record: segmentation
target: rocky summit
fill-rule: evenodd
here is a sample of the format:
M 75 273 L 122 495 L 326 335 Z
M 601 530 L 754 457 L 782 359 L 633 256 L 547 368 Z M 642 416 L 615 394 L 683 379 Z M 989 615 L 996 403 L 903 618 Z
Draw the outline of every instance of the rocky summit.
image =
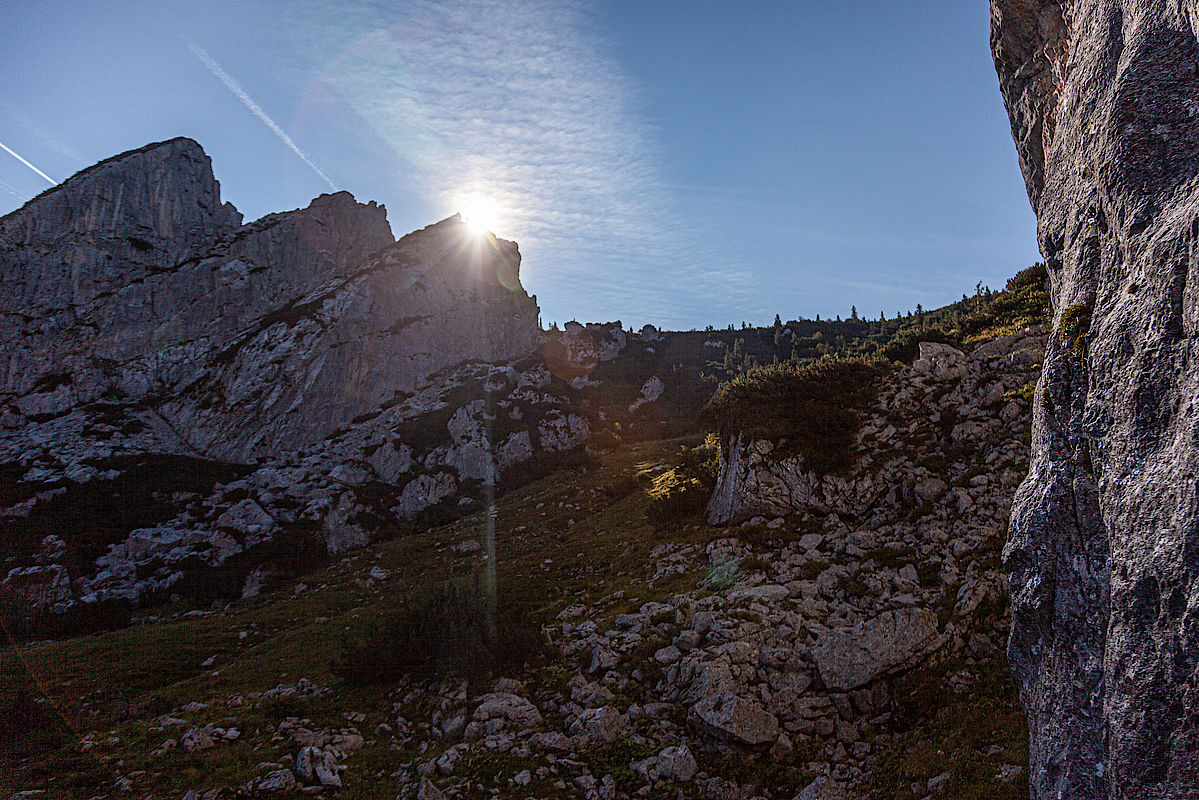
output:
M 1194 476 L 1197 458 L 1194 272 L 1199 209 L 1199 28 L 1194 5 L 1163 0 L 992 0 L 992 39 L 995 60 L 1051 280 L 1054 320 L 1035 408 L 1032 467 L 1016 498 L 1006 562 L 1012 577 L 1013 629 L 1009 653 L 1030 721 L 1033 798 L 1199 798 L 1199 533 Z

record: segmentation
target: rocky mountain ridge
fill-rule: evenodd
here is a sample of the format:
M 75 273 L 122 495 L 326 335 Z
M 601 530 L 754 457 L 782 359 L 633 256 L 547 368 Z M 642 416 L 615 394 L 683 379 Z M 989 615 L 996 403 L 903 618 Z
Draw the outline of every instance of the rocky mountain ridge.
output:
M 566 398 L 545 391 L 553 375 L 501 366 L 532 356 L 541 339 L 536 303 L 518 284 L 519 253 L 514 243 L 470 234 L 457 216 L 394 241 L 383 207 L 359 204 L 347 193 L 319 196 L 306 208 L 247 223 L 221 197 L 206 154 L 190 139 L 174 139 L 123 154 L 91 167 L 0 220 L 0 340 L 5 355 L 0 377 L 0 461 L 7 465 L 3 515 L 6 594 L 34 612 L 114 598 L 136 601 L 154 592 L 167 597 L 190 570 L 216 567 L 275 538 L 317 538 L 329 554 L 369 541 L 360 521 L 378 514 L 393 521 L 459 495 L 463 482 L 494 483 L 501 471 L 540 452 L 574 449 L 588 435 L 585 421 L 563 410 Z M 461 404 L 424 447 L 408 447 L 393 431 L 445 409 L 448 395 Z M 480 432 L 496 412 L 484 400 L 510 407 L 509 433 L 492 448 Z M 112 502 L 90 531 L 78 528 L 68 509 Z M 241 570 L 247 592 L 259 581 L 248 566 Z
M 495 490 L 525 482 L 572 460 L 596 432 L 610 441 L 693 427 L 706 382 L 652 327 L 633 335 L 616 322 L 540 330 L 536 302 L 520 286 L 517 244 L 470 232 L 457 216 L 394 240 L 383 208 L 342 193 L 317 197 L 307 207 L 247 222 L 222 198 L 207 155 L 190 139 L 173 139 L 126 153 L 94 165 L 0 220 L 0 335 L 4 356 L 0 377 L 0 613 L 23 637 L 82 630 L 126 621 L 132 609 L 182 598 L 205 601 L 251 596 L 275 578 L 301 573 L 344 551 L 396 533 L 413 520 L 441 521 L 480 508 Z

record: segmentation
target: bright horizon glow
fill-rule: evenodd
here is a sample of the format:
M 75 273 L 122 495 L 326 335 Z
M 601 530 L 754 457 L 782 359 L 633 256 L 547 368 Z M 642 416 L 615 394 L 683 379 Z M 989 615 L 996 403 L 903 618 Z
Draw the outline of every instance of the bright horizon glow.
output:
M 485 196 L 477 192 L 471 192 L 459 196 L 456 201 L 462 221 L 474 235 L 479 236 L 493 232 L 497 225 L 498 213 L 495 203 Z

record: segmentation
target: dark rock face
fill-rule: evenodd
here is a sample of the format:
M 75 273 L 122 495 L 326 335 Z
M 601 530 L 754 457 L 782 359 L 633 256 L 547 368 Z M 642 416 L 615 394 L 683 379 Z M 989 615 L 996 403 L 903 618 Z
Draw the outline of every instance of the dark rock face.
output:
M 272 215 L 243 227 L 233 207 L 221 204 L 209 160 L 194 141 L 177 139 L 101 162 L 0 221 L 3 244 L 3 339 L 7 357 L 0 373 L 0 391 L 44 415 L 115 393 L 131 403 L 162 396 L 161 416 L 197 454 L 227 460 L 244 460 L 314 443 L 348 420 L 417 387 L 429 374 L 469 358 L 495 362 L 529 353 L 538 335 L 535 302 L 517 288 L 518 253 L 514 242 L 479 242 L 455 217 L 394 242 L 383 207 L 357 204 L 349 194 L 321 195 L 307 209 Z M 68 390 L 48 399 L 36 388 L 64 384 L 70 375 Z
M 1199 238 L 1199 17 L 1193 4 L 1154 0 L 992 0 L 992 43 L 995 61 L 1051 278 L 1056 320 L 1037 397 L 1031 470 L 1015 501 L 1005 561 L 1011 576 L 1013 620 L 1009 657 L 1022 687 L 1032 733 L 1031 781 L 1033 798 L 1199 798 L 1199 507 L 1196 490 L 1199 370 L 1196 366 L 1196 250 Z

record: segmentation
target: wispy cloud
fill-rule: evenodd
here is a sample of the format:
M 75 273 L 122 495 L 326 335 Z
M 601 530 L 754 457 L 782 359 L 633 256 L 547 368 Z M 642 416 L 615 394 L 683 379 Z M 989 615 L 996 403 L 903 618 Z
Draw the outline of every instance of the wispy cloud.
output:
M 636 88 L 608 55 L 594 18 L 583 4 L 550 0 L 427 0 L 405 4 L 402 12 L 380 12 L 370 29 L 326 64 L 322 78 L 420 175 L 424 191 L 446 215 L 455 210 L 457 195 L 477 193 L 493 198 L 497 208 L 496 234 L 519 240 L 525 256 L 524 285 L 539 293 L 547 317 L 624 315 L 627 320 L 670 322 L 696 317 L 690 311 L 718 296 L 723 304 L 744 300 L 748 271 L 717 254 L 699 233 L 689 230 L 671 210 L 672 197 L 658 170 L 653 130 L 641 121 Z M 316 15 L 338 13 L 326 5 Z
M 228 74 L 205 50 L 193 43 L 189 43 L 189 47 L 211 73 L 216 77 L 260 120 L 290 149 L 324 181 L 332 190 L 337 191 L 338 187 L 289 136 L 250 96 L 233 77 Z
M 53 185 L 58 185 L 58 182 L 2 142 L 0 142 L 0 148 L 16 159 L 31 170 Z

